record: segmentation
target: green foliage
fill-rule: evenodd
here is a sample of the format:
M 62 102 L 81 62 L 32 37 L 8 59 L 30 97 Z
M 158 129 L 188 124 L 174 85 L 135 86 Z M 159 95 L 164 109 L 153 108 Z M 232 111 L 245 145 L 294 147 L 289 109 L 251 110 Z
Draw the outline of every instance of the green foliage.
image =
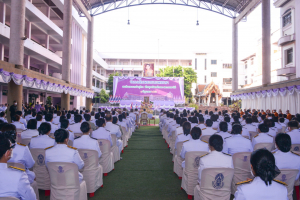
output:
M 198 110 L 199 107 L 200 106 L 195 103 L 191 103 L 190 102 L 189 107 L 194 107 L 196 111 L 197 110 Z
M 46 100 L 46 104 L 50 105 L 52 102 L 52 97 L 50 96 L 48 96 Z
M 121 73 L 115 72 L 117 73 L 110 74 L 109 77 L 107 85 L 109 89 L 110 90 L 109 95 L 113 95 L 113 76 L 121 76 Z
M 159 77 L 184 77 L 184 93 L 185 97 L 192 97 L 192 91 L 191 93 L 192 83 L 195 83 L 197 80 L 197 75 L 195 71 L 192 68 L 188 67 L 183 68 L 182 66 L 167 66 L 167 67 L 163 69 L 159 69 L 160 71 L 160 73 L 156 75 Z M 173 67 L 174 69 L 174 75 L 173 72 Z
M 104 89 L 103 88 L 100 92 L 99 97 L 100 99 L 100 103 L 104 103 L 108 102 L 109 98 L 109 93 L 108 95 Z

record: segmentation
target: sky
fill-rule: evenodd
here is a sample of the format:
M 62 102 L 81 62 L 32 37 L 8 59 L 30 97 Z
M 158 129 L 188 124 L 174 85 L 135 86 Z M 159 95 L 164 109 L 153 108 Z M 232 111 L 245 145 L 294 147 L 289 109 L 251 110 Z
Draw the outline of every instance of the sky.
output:
M 152 54 L 162 58 L 164 54 L 173 54 L 192 55 L 196 53 L 213 53 L 222 54 L 225 60 L 231 60 L 232 34 L 232 19 L 216 13 L 200 9 L 176 5 L 145 5 L 141 6 L 136 6 L 117 10 L 102 14 L 95 17 L 94 32 L 94 44 L 99 52 L 105 54 L 123 53 L 130 54 Z M 239 59 L 242 59 L 252 54 L 256 51 L 258 41 L 261 37 L 261 6 L 258 6 L 247 18 L 247 22 L 239 22 Z M 276 8 L 272 5 L 271 12 L 272 30 L 277 30 L 280 26 L 280 9 Z M 199 20 L 199 26 L 196 26 L 196 20 Z M 129 15 L 130 25 L 127 25 Z

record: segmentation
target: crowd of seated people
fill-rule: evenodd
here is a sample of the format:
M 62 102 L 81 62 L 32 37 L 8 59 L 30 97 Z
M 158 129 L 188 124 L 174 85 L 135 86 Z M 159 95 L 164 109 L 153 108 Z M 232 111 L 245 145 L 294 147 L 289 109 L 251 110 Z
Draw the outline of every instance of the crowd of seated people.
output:
M 189 199 L 217 199 L 221 196 L 226 197 L 220 199 L 230 199 L 230 195 L 234 195 L 234 200 L 259 199 L 269 199 L 276 200 L 291 199 L 294 192 L 300 200 L 299 189 L 300 159 L 300 113 L 293 116 L 288 111 L 284 115 L 281 110 L 277 114 L 276 110 L 250 110 L 232 111 L 229 113 L 226 109 L 219 113 L 217 107 L 214 111 L 202 110 L 190 112 L 185 110 L 181 113 L 177 110 L 173 109 L 168 111 L 162 110 L 159 115 L 160 121 L 159 127 L 165 141 L 170 149 L 171 154 L 173 154 L 174 172 L 181 181 L 181 189 L 185 190 Z M 215 180 L 211 182 L 209 181 L 214 173 L 216 173 Z M 222 187 L 223 194 L 219 194 Z M 285 182 L 289 182 L 288 186 Z
M 29 110 L 23 115 L 21 111 L 16 111 L 11 123 L 7 122 L 4 111 L 0 113 L 0 187 L 0 197 L 13 197 L 24 200 L 32 200 L 39 199 L 39 185 L 37 180 L 40 170 L 35 170 L 35 166 L 49 168 L 50 163 L 62 162 L 63 163 L 75 163 L 78 169 L 79 184 L 89 181 L 85 176 L 84 171 L 85 161 L 88 157 L 86 153 L 80 155 L 81 150 L 91 151 L 96 153 L 98 160 L 98 167 L 103 168 L 99 164 L 111 166 L 111 168 L 105 171 L 99 176 L 96 175 L 96 171 L 90 173 L 95 173 L 94 178 L 101 179 L 101 181 L 97 180 L 95 182 L 102 182 L 102 177 L 106 175 L 113 170 L 114 163 L 123 158 L 119 156 L 124 152 L 124 148 L 132 134 L 137 129 L 137 110 L 122 110 L 112 109 L 111 111 L 99 109 L 96 111 L 82 110 L 62 111 L 53 110 L 43 111 Z M 101 151 L 102 145 L 106 140 L 109 144 L 107 157 L 102 158 L 105 152 Z M 92 197 L 96 189 L 100 188 L 101 185 L 92 187 L 93 192 L 86 192 Z M 33 157 L 35 151 L 44 151 L 37 158 Z M 79 196 L 74 193 L 74 199 L 83 200 Z M 52 195 L 52 191 L 45 191 L 46 196 Z M 90 191 L 89 186 L 92 183 L 86 183 L 86 190 Z M 117 159 L 113 159 L 113 154 L 118 154 Z M 117 151 L 113 151 L 114 145 Z M 50 177 L 50 173 L 46 170 Z M 60 172 L 65 171 L 61 169 Z

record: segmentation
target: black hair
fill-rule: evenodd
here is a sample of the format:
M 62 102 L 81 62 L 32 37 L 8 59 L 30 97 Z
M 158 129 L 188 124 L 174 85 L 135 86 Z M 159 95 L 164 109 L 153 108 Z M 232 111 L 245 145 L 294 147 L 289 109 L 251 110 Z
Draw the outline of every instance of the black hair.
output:
M 67 130 L 63 129 L 60 129 L 56 130 L 54 134 L 56 143 L 63 143 L 68 137 L 69 139 L 69 132 Z
M 191 126 L 190 122 L 186 122 L 188 121 L 184 122 L 182 126 L 183 128 L 183 134 L 187 136 L 188 135 L 189 135 L 191 130 Z
M 105 117 L 106 121 L 111 121 L 112 120 L 112 116 L 109 114 L 108 113 Z
M 17 132 L 16 130 L 16 126 L 12 124 L 7 124 L 7 123 L 2 127 L 1 131 L 3 135 L 4 134 L 6 137 L 7 138 L 12 142 L 10 143 L 15 143 L 16 141 Z
M 70 119 L 71 118 L 71 114 L 69 113 L 66 115 L 67 119 Z
M 31 119 L 28 121 L 27 128 L 30 129 L 37 129 L 37 120 L 35 119 Z
M 285 152 L 289 152 L 291 149 L 291 137 L 287 134 L 283 133 L 279 133 L 275 138 L 275 142 L 280 151 Z
M 88 114 L 84 114 L 84 117 L 86 121 L 90 121 L 91 117 L 92 116 Z
M 221 152 L 223 149 L 223 138 L 219 135 L 215 134 L 211 136 L 210 135 L 209 141 L 209 145 L 213 147 L 216 151 Z M 224 123 L 226 123 L 225 121 Z
M 183 123 L 187 121 L 187 119 L 185 118 L 181 118 L 180 125 L 181 126 L 183 126 Z
M 199 139 L 202 134 L 202 132 L 200 128 L 198 127 L 194 127 L 193 129 L 192 127 L 191 134 L 192 138 L 195 140 Z
M 41 121 L 43 119 L 42 115 L 38 114 L 36 117 L 36 119 L 37 121 Z
M 187 112 L 183 113 L 183 117 L 187 117 L 187 113 L 185 113 Z
M 182 117 L 177 117 L 176 119 L 176 123 L 179 124 L 180 124 L 181 118 Z
M 227 122 L 220 122 L 219 127 L 220 130 L 224 132 L 227 132 L 228 130 L 228 126 Z
M 280 172 L 277 168 L 275 164 L 275 159 L 272 153 L 266 149 L 258 149 L 251 154 L 250 162 L 252 166 L 256 176 L 260 177 L 265 183 L 267 186 L 272 184 L 273 179 L 280 174 Z
M 294 120 L 288 122 L 288 127 L 294 128 L 298 128 L 298 122 Z
M 60 119 L 59 122 L 61 123 L 62 120 L 67 118 L 65 117 L 67 116 L 62 115 L 61 117 L 60 115 Z
M 235 122 L 232 126 L 232 129 L 231 134 L 235 135 L 240 134 L 241 134 L 242 130 L 242 126 L 240 124 L 236 123 Z
M 211 119 L 207 119 L 206 121 L 206 125 L 207 127 L 211 127 L 213 125 L 213 121 Z
M 280 123 L 284 123 L 285 120 L 282 116 L 279 120 Z
M 90 132 L 88 131 L 91 129 L 91 125 L 87 122 L 83 122 L 80 127 L 80 130 L 84 133 Z
M 200 115 L 199 117 L 199 121 L 200 123 L 204 123 L 204 119 L 203 115 Z
M 68 128 L 69 124 L 69 120 L 67 119 L 62 119 L 60 123 L 61 128 L 66 129 Z
M 74 119 L 75 123 L 80 123 L 82 119 L 82 116 L 78 114 L 74 116 Z
M 257 116 L 253 116 L 251 117 L 252 123 L 258 123 L 258 121 Z
M 259 124 L 258 128 L 262 133 L 266 133 L 269 132 L 269 127 L 265 124 Z
M 4 117 L 5 116 L 5 112 L 2 111 L 0 114 L 0 117 Z
M 6 152 L 11 148 L 11 144 L 9 140 L 10 139 L 5 136 L 7 135 L 1 134 L 0 135 L 0 160 Z
M 250 117 L 246 118 L 246 122 L 247 124 L 251 124 L 252 122 L 252 118 L 248 118 Z
M 118 115 L 118 118 L 121 123 L 123 120 L 123 116 L 122 115 Z
M 45 115 L 45 120 L 49 122 L 53 119 L 53 115 L 49 113 Z
M 112 122 L 114 124 L 116 124 L 118 120 L 119 119 L 115 116 L 114 115 Z
M 101 119 L 96 120 L 96 124 L 98 127 L 102 127 L 103 125 L 104 123 L 105 125 L 105 120 L 103 118 L 99 118 Z
M 12 120 L 16 122 L 20 120 L 20 116 L 16 114 L 16 116 L 15 114 L 12 118 Z
M 230 117 L 226 116 L 225 118 L 224 116 L 224 121 L 228 123 L 230 122 Z
M 195 115 L 193 118 L 192 116 L 192 121 L 190 122 L 194 123 L 198 123 L 198 119 Z
M 39 133 L 39 135 L 44 135 L 51 131 L 51 125 L 49 123 L 45 122 L 41 123 L 41 124 L 38 129 Z

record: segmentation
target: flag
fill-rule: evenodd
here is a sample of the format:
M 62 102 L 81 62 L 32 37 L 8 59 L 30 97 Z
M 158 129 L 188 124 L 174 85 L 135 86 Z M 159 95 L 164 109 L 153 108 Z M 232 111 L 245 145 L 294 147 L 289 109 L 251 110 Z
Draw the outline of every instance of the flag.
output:
M 114 69 L 114 74 L 115 72 L 115 67 Z
M 109 103 L 113 102 L 112 101 L 112 95 L 110 95 L 109 99 Z

